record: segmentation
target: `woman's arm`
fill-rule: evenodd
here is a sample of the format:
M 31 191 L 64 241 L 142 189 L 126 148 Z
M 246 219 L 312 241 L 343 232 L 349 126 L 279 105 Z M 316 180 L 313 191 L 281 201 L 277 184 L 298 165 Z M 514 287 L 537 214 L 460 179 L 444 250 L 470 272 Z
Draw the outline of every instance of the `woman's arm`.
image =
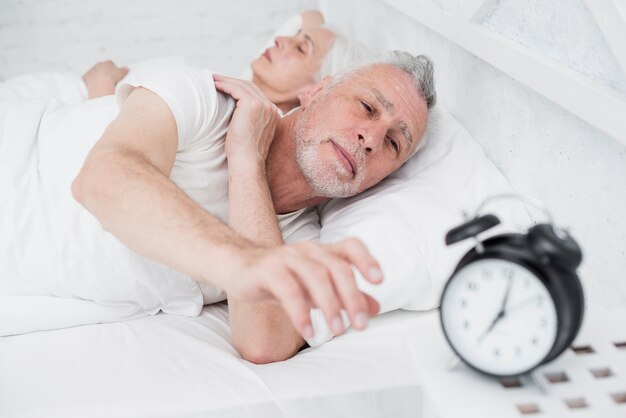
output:
M 308 10 L 301 13 L 300 16 L 302 21 L 301 29 L 313 28 L 322 26 L 326 22 L 321 12 L 314 10 Z
M 82 77 L 88 92 L 88 98 L 91 99 L 114 94 L 117 83 L 126 76 L 129 70 L 127 67 L 117 67 L 112 61 L 108 60 L 106 61 L 98 62 L 89 69 Z

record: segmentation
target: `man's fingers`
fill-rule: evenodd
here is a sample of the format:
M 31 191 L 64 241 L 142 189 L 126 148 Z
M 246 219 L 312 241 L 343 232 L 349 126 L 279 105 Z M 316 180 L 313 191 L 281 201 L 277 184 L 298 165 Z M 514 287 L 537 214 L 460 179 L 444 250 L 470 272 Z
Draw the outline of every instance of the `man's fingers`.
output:
M 314 335 L 310 317 L 311 302 L 306 292 L 287 271 L 279 277 L 271 277 L 267 286 L 269 291 L 278 301 L 290 319 L 294 327 L 304 339 L 310 340 Z
M 341 300 L 343 308 L 347 311 L 351 323 L 355 329 L 360 330 L 364 329 L 367 325 L 369 315 L 368 304 L 364 293 L 359 290 L 350 264 L 343 259 L 330 253 L 321 256 L 320 261 L 328 267 L 333 278 L 333 283 Z
M 344 327 L 340 312 L 342 307 L 341 301 L 336 289 L 329 275 L 328 269 L 322 264 L 304 257 L 295 257 L 293 258 L 287 258 L 288 267 L 298 278 L 311 299 L 315 307 L 319 308 L 323 313 L 330 328 L 336 336 L 344 331 Z
M 215 86 L 217 90 L 227 94 L 231 96 L 236 100 L 240 100 L 244 97 L 248 96 L 252 94 L 249 90 L 242 86 L 224 81 L 215 80 Z
M 250 81 L 238 79 L 239 78 L 230 77 L 218 74 L 213 74 L 213 77 L 214 81 L 218 81 L 224 83 L 233 84 L 237 84 L 241 85 L 246 84 L 254 84 L 250 82 Z
M 343 258 L 350 263 L 355 265 L 365 278 L 365 279 L 374 284 L 380 283 L 383 279 L 383 275 L 379 264 L 373 256 L 369 252 L 365 246 L 360 240 L 354 238 L 350 238 L 333 244 L 329 244 L 329 248 L 335 253 Z
M 247 96 L 251 96 L 263 101 L 269 101 L 258 87 L 254 83 L 244 80 L 214 74 L 213 76 L 216 88 L 221 91 L 230 95 L 235 99 L 239 100 Z
M 341 314 L 343 309 L 347 312 L 353 327 L 358 330 L 365 329 L 369 317 L 376 315 L 380 309 L 378 302 L 358 289 L 351 264 L 360 263 L 362 269 L 377 268 L 378 264 L 371 257 L 362 243 L 349 241 L 336 244 L 322 245 L 310 242 L 290 245 L 274 250 L 268 250 L 267 257 L 258 260 L 253 269 L 256 284 L 253 296 L 241 294 L 241 298 L 264 298 L 263 294 L 269 295 L 279 302 L 295 328 L 307 341 L 314 337 L 310 316 L 311 308 L 318 308 L 323 314 L 333 334 L 338 335 L 345 331 L 344 323 Z
M 223 83 L 244 86 L 248 86 L 253 89 L 260 92 L 260 89 L 253 82 L 232 77 L 217 74 L 213 74 L 213 79 L 218 82 Z
M 233 91 L 234 92 L 239 92 L 256 93 L 259 91 L 254 88 L 253 83 L 244 80 L 240 80 L 235 78 L 217 75 L 218 74 L 214 74 L 213 77 L 216 87 L 225 92 Z
M 213 73 L 213 77 L 215 81 L 224 81 L 233 80 L 234 78 L 219 74 L 215 73 Z
M 380 305 L 378 301 L 369 295 L 368 294 L 364 294 L 366 301 L 368 309 L 368 316 L 371 317 L 376 316 L 380 311 Z

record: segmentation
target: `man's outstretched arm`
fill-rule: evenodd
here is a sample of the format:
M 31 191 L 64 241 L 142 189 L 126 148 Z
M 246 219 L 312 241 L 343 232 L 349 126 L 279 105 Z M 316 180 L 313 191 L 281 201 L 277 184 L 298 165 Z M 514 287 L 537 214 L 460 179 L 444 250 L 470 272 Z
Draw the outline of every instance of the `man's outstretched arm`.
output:
M 278 120 L 277 109 L 254 84 L 221 76 L 215 76 L 217 88 L 232 95 L 238 102 L 226 139 L 226 148 L 229 165 L 229 225 L 242 236 L 259 245 L 270 248 L 280 246 L 283 242 L 265 173 L 265 162 Z M 233 343 L 244 358 L 256 363 L 265 363 L 284 360 L 294 355 L 304 345 L 304 340 L 290 322 L 285 310 L 274 301 L 244 302 L 229 297 L 230 323 Z M 353 325 L 359 330 L 366 326 L 368 316 L 378 312 L 378 304 L 353 286 L 354 282 L 350 261 L 343 256 L 343 251 L 350 251 L 354 260 L 365 270 L 365 266 L 372 261 L 363 244 L 355 240 L 341 243 L 341 250 L 312 243 L 298 244 L 306 248 L 307 257 L 298 257 L 294 266 L 295 274 L 312 275 L 319 285 L 317 291 L 321 298 L 332 299 L 332 293 L 337 290 L 350 313 Z M 339 303 L 324 312 L 334 334 L 340 334 L 345 329 L 339 313 Z M 323 261 L 327 270 L 318 269 L 314 261 Z M 334 283 L 329 280 L 328 275 L 332 275 L 337 279 Z M 295 257 L 287 253 L 286 257 Z
M 229 226 L 235 231 L 258 245 L 269 248 L 281 246 L 283 242 L 266 177 L 265 162 L 279 118 L 277 108 L 268 100 L 250 83 L 246 83 L 215 76 L 216 86 L 229 93 L 239 100 L 228 131 L 226 142 L 229 172 Z M 304 344 L 304 340 L 291 324 L 284 310 L 274 301 L 245 302 L 229 297 L 229 318 L 232 342 L 244 359 L 259 364 L 284 360 L 293 356 Z

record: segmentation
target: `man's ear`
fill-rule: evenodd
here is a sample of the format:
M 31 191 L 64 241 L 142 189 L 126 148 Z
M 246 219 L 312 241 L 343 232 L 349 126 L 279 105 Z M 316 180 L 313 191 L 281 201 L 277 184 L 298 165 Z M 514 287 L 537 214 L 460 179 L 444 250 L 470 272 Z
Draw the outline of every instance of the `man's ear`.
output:
M 319 83 L 312 84 L 304 88 L 297 96 L 301 107 L 305 107 L 312 102 L 317 95 L 328 86 L 332 79 L 333 78 L 329 76 L 325 76 Z

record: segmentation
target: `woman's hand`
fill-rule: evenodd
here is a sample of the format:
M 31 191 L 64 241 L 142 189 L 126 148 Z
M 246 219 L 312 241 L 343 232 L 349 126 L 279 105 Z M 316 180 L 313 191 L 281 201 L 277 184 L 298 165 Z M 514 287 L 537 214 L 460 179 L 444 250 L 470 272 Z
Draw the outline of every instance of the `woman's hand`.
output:
M 106 61 L 98 62 L 93 66 L 83 75 L 83 79 L 87 87 L 89 99 L 114 94 L 117 83 L 126 76 L 129 71 L 127 67 L 118 67 L 110 60 Z

